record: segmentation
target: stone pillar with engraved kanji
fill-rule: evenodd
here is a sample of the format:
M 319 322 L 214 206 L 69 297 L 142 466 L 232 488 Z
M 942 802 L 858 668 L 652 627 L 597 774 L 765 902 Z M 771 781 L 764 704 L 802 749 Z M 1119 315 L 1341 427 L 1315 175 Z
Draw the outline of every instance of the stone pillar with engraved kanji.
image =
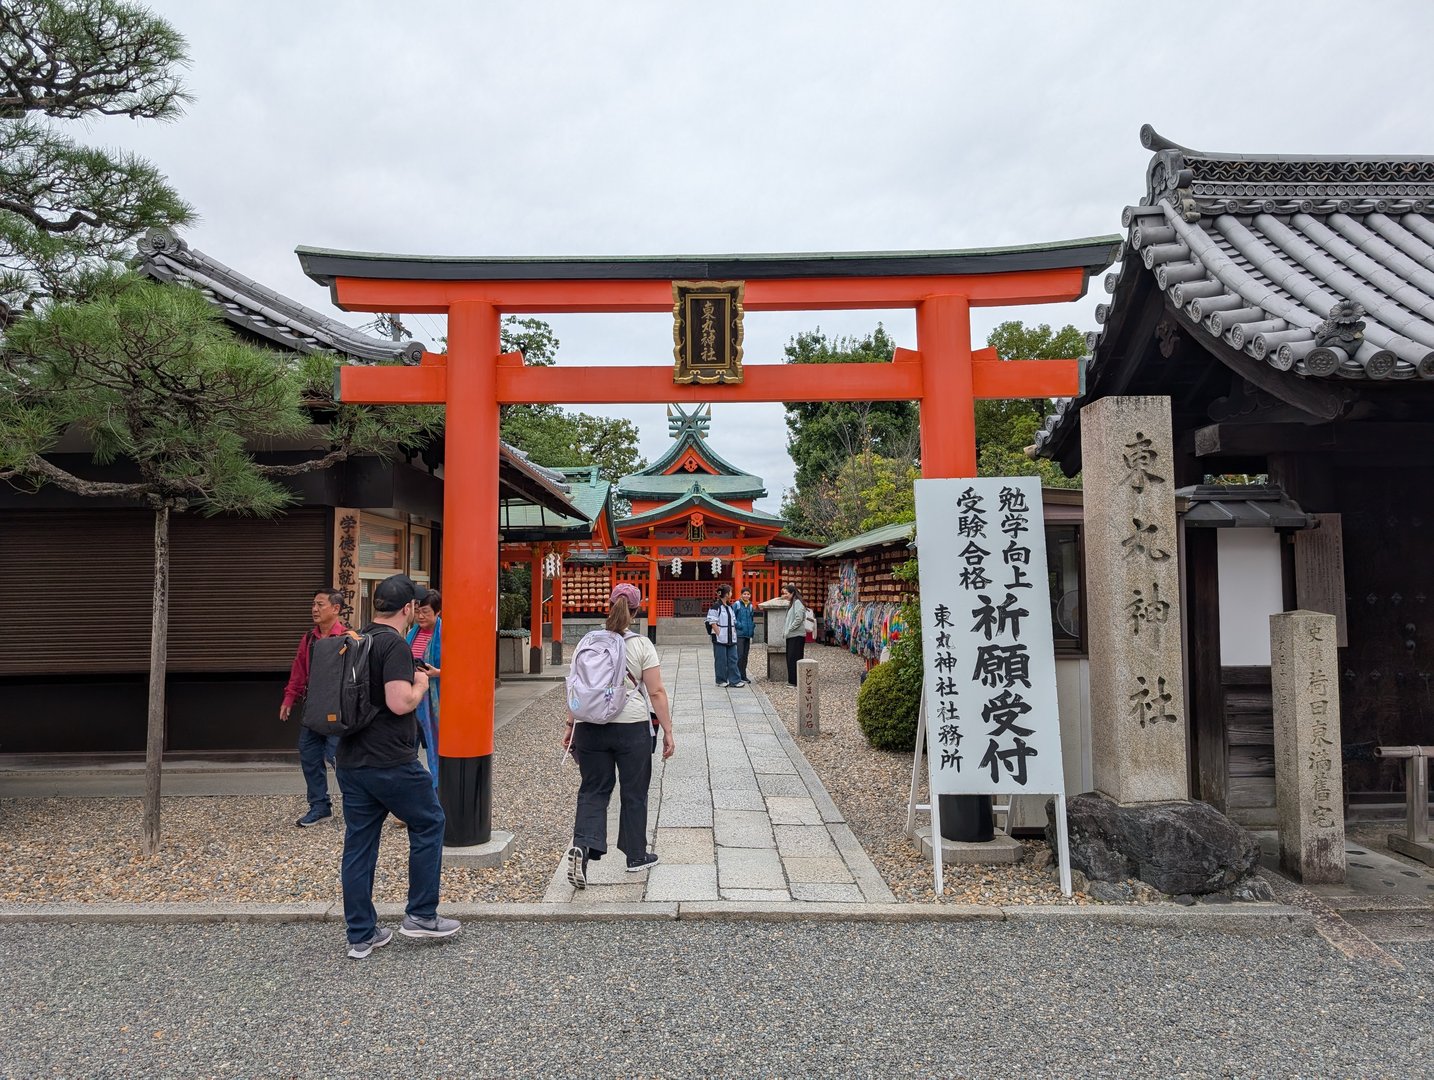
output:
M 1300 610 L 1270 615 L 1276 799 L 1279 821 L 1281 869 L 1305 883 L 1339 883 L 1345 881 L 1346 869 L 1336 617 L 1329 614 Z
M 1188 799 L 1187 729 L 1184 703 L 1175 486 L 1169 399 L 1162 396 L 1104 397 L 1081 411 L 1082 457 L 1093 779 L 1096 789 L 1124 805 Z

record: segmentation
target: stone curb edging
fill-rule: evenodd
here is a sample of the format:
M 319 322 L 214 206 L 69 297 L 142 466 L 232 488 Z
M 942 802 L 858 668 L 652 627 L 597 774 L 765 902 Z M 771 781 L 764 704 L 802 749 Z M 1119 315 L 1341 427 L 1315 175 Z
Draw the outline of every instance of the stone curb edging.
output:
M 1193 929 L 1261 936 L 1315 933 L 1314 916 L 1296 907 L 1273 904 L 1188 908 L 1173 904 L 1090 906 L 1059 905 L 1001 906 L 942 904 L 708 901 L 672 903 L 606 903 L 586 905 L 539 903 L 480 903 L 440 905 L 443 914 L 460 919 L 517 922 L 748 921 L 898 922 L 977 922 L 1027 924 L 1092 924 L 1111 927 Z M 165 924 L 342 922 L 340 903 L 263 904 L 119 903 L 75 904 L 0 905 L 0 924 Z M 403 916 L 402 904 L 379 904 L 380 918 L 395 920 Z

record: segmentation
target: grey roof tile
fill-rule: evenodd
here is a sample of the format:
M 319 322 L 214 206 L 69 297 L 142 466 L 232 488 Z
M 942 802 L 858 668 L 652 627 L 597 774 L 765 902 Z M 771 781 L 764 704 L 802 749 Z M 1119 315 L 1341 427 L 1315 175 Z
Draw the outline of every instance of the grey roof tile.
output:
M 424 350 L 422 344 L 413 340 L 394 341 L 370 335 L 281 294 L 195 249 L 169 229 L 151 229 L 139 242 L 138 271 L 161 281 L 187 284 L 199 289 L 230 322 L 285 348 L 304 353 L 331 351 L 355 360 L 417 363 Z
M 1140 132 L 1143 145 L 1155 152 L 1147 170 L 1147 191 L 1140 205 L 1126 207 L 1121 217 L 1128 233 L 1123 262 L 1105 281 L 1113 299 L 1098 308 L 1097 319 L 1104 327 L 1130 299 L 1140 274 L 1149 275 L 1196 338 L 1215 339 L 1295 378 L 1369 382 L 1434 379 L 1434 169 L 1434 157 L 1306 157 L 1206 153 L 1172 143 L 1147 126 Z M 1071 437 L 1080 406 L 1095 398 L 1082 397 L 1056 408 L 1035 438 L 1038 454 Z M 1097 378 L 1107 358 L 1104 329 L 1088 335 L 1088 382 Z

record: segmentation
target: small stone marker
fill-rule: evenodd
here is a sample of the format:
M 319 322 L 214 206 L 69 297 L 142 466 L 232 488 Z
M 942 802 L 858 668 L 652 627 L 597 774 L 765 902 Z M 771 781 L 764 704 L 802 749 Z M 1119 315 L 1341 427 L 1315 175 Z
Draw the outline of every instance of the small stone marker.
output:
M 1189 799 L 1173 457 L 1169 398 L 1156 396 L 1107 397 L 1084 407 L 1081 413 L 1093 779 L 1096 789 L 1123 805 Z
M 1338 682 L 1337 623 L 1334 615 L 1300 610 L 1270 616 L 1272 681 L 1274 721 L 1276 800 L 1279 820 L 1281 868 L 1306 883 L 1337 883 L 1345 881 L 1346 869 Z
M 820 734 L 819 717 L 819 701 L 818 664 L 816 660 L 802 659 L 797 662 L 798 715 L 798 730 L 800 735 L 806 737 L 816 737 Z

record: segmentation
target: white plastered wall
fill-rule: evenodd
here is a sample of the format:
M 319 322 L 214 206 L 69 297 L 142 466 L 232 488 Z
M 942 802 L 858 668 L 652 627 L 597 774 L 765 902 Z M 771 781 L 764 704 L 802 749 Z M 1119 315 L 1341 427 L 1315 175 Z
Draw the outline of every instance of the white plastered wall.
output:
M 1268 666 L 1270 662 L 1269 616 L 1284 611 L 1281 563 L 1281 539 L 1273 529 L 1241 528 L 1218 530 L 1217 538 L 1220 616 L 1220 661 L 1223 666 Z

